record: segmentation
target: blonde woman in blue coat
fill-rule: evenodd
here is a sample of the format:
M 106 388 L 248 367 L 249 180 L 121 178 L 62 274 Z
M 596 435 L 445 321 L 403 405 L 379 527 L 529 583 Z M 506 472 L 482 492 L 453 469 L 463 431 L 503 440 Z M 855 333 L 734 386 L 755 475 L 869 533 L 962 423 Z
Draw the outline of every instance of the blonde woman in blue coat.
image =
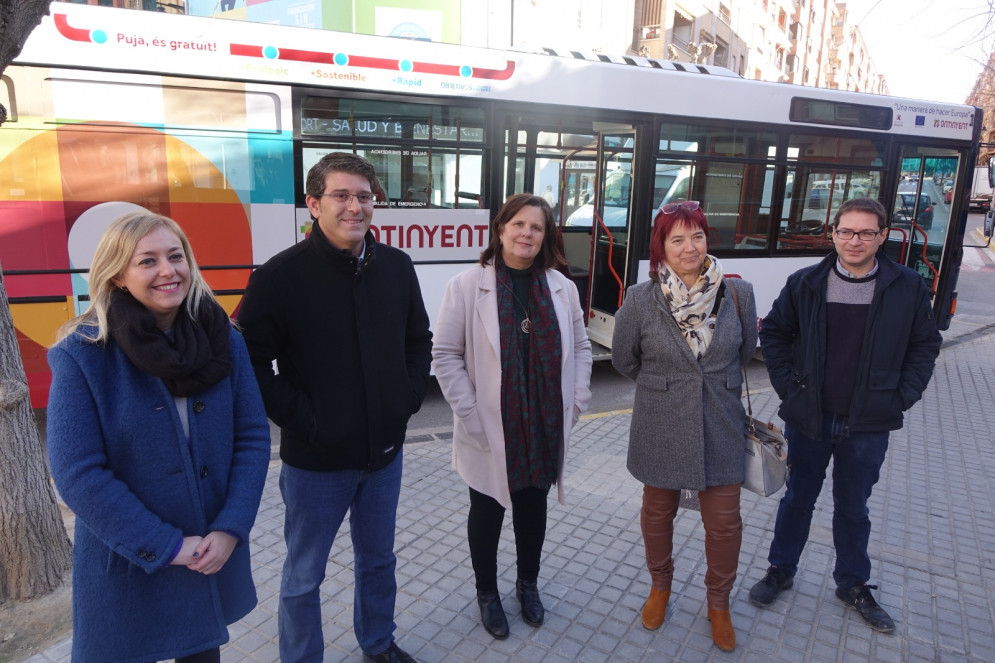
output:
M 221 645 L 228 640 L 227 625 L 246 615 L 257 603 L 250 569 L 248 541 L 261 496 L 270 454 L 269 427 L 244 343 L 200 275 L 185 234 L 173 220 L 148 212 L 125 215 L 112 223 L 99 242 L 90 272 L 91 308 L 64 326 L 48 356 L 53 376 L 47 414 L 47 437 L 53 477 L 61 496 L 76 515 L 73 579 L 73 662 L 145 663 L 167 659 L 191 663 L 219 662 Z
M 742 531 L 740 495 L 745 468 L 743 436 L 747 417 L 742 403 L 742 368 L 756 350 L 758 334 L 754 295 L 749 282 L 724 278 L 720 263 L 707 253 L 708 224 L 696 200 L 664 204 L 657 217 L 650 247 L 650 280 L 631 287 L 615 319 L 612 362 L 619 371 L 636 382 L 627 465 L 631 474 L 644 484 L 641 525 L 652 585 L 641 615 L 644 627 L 653 631 L 663 625 L 673 579 L 673 526 L 682 489 L 697 490 L 705 536 L 707 608 L 714 644 L 725 651 L 736 647 L 728 600 L 736 578 Z

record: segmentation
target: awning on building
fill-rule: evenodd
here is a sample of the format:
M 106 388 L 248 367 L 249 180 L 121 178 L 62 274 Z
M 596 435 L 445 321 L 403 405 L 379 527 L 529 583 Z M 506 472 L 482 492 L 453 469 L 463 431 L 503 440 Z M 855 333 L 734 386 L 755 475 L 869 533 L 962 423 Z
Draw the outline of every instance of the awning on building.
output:
M 679 6 L 675 4 L 674 9 L 675 13 L 679 15 L 689 22 L 693 23 L 695 18 L 692 14 L 683 9 Z

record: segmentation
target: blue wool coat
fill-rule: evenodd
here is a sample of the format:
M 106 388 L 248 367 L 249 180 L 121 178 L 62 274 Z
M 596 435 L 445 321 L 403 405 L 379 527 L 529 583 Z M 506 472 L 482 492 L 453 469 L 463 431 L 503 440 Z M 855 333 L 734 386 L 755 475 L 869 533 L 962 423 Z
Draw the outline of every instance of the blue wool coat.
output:
M 259 503 L 270 455 L 269 427 L 242 337 L 233 329 L 229 335 L 233 364 L 232 374 L 200 395 L 186 399 L 191 441 L 187 442 L 174 400 L 161 380 L 136 368 L 114 342 L 99 346 L 74 333 L 51 349 L 48 356 L 53 376 L 47 413 L 47 437 L 53 478 L 64 501 L 76 515 L 73 573 L 73 662 L 144 662 L 193 654 L 228 642 L 227 625 L 246 615 L 257 603 L 251 574 L 248 541 Z M 207 576 L 167 562 L 184 535 L 205 535 L 214 530 L 231 531 L 241 540 L 220 572 Z

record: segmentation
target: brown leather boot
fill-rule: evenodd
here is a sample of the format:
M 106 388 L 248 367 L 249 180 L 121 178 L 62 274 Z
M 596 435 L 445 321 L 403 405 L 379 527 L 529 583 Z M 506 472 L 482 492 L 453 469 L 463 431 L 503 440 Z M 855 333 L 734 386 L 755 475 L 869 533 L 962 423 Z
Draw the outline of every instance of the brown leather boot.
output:
M 642 612 L 642 623 L 645 628 L 651 630 L 656 630 L 662 625 L 665 619 L 667 606 L 671 592 L 670 590 L 657 590 L 651 588 L 649 597 L 645 603 Z
M 733 651 L 736 646 L 736 636 L 731 621 L 730 610 L 714 610 L 708 607 L 708 617 L 711 623 L 712 637 L 713 641 L 717 647 L 724 651 Z

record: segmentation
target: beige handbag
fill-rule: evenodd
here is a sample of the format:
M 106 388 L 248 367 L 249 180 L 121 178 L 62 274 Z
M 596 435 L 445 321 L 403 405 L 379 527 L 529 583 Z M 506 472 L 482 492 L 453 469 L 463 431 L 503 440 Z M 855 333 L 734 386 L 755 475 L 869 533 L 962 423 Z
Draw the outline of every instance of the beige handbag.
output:
M 787 458 L 788 444 L 780 429 L 769 422 L 764 422 L 752 416 L 752 409 L 749 404 L 749 391 L 747 382 L 748 420 L 744 437 L 745 445 L 745 471 L 743 487 L 764 497 L 772 495 L 783 487 L 788 476 Z M 744 369 L 744 383 L 746 378 Z
M 748 418 L 744 435 L 745 449 L 745 473 L 743 487 L 764 497 L 772 495 L 784 486 L 788 475 L 787 458 L 788 445 L 781 430 L 772 423 L 762 421 L 752 416 L 752 411 L 747 374 L 744 366 L 742 370 L 747 401 L 747 412 Z M 730 283 L 728 286 L 736 305 L 739 315 L 739 301 L 735 290 Z

